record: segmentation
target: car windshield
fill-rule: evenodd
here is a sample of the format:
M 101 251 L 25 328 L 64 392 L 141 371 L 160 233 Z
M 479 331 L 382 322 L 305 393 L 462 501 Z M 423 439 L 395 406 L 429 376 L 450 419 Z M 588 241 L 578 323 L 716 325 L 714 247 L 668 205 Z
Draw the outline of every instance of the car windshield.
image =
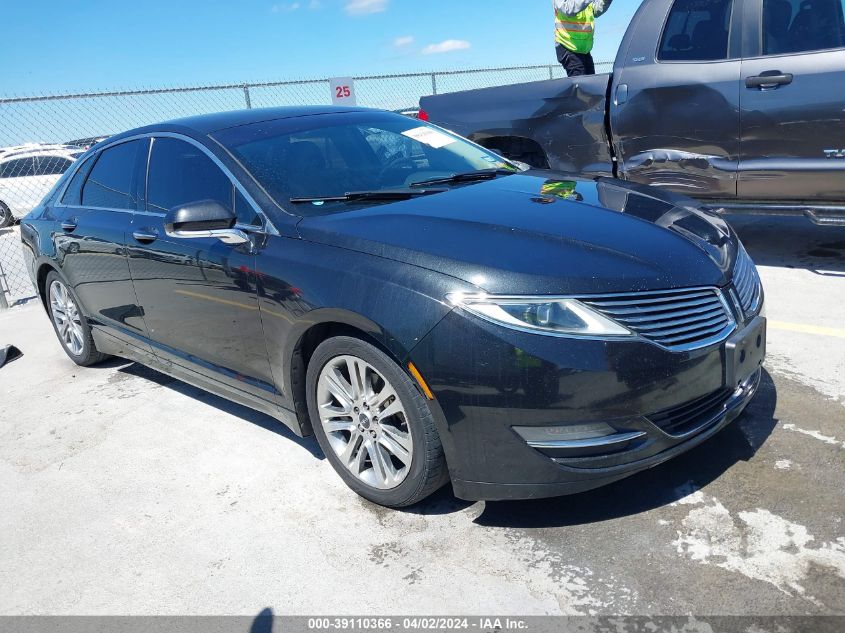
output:
M 518 167 L 493 153 L 439 128 L 398 114 L 377 112 L 347 112 L 281 119 L 235 127 L 215 133 L 213 137 L 233 154 L 272 198 L 283 208 L 300 215 L 313 215 L 343 210 L 349 207 L 401 199 L 395 192 L 408 189 L 410 198 L 430 181 L 439 181 L 435 188 L 462 186 L 473 181 L 519 171 Z M 371 195 L 381 191 L 390 191 L 390 196 Z M 449 182 L 439 180 L 464 175 Z M 349 193 L 359 194 L 342 199 Z

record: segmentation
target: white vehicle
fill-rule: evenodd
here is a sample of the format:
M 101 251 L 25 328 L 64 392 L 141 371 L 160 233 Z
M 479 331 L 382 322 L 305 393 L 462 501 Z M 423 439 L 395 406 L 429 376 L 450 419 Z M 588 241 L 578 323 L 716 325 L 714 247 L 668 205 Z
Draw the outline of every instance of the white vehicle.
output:
M 39 203 L 73 162 L 83 151 L 78 148 L 61 145 L 32 145 L 0 149 L 0 228 L 8 226 L 28 213 Z

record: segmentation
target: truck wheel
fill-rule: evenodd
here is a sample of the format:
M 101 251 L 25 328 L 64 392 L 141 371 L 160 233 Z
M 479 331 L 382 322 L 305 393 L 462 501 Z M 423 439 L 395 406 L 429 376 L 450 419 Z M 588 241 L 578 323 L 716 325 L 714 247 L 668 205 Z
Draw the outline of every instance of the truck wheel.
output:
M 316 438 L 328 460 L 347 485 L 359 495 L 379 505 L 390 507 L 405 507 L 424 499 L 448 481 L 448 473 L 441 443 L 428 403 L 401 368 L 381 350 L 359 339 L 340 336 L 325 341 L 317 347 L 309 362 L 306 378 L 306 389 L 309 413 Z

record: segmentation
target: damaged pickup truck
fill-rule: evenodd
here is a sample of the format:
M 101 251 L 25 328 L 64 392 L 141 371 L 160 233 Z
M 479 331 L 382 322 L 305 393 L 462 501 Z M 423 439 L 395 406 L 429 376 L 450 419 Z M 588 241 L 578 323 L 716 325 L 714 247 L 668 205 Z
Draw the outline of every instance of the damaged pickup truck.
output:
M 817 223 L 845 225 L 845 0 L 643 0 L 623 39 L 611 74 L 541 81 L 422 98 L 420 116 L 513 159 L 535 166 L 590 176 L 610 176 L 662 187 L 700 199 L 707 208 L 735 212 L 804 214 Z

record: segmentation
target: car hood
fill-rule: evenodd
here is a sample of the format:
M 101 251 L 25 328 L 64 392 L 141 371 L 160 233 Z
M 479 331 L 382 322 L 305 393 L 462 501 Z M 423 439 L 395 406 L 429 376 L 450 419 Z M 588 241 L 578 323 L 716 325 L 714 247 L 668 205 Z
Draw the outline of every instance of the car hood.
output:
M 493 294 L 581 294 L 666 289 L 695 286 L 721 286 L 727 283 L 738 243 L 729 226 L 719 217 L 698 209 L 690 199 L 649 187 L 609 179 L 571 180 L 556 172 L 532 171 L 473 184 L 456 186 L 450 191 L 410 200 L 303 218 L 298 227 L 302 238 L 427 268 L 461 279 Z

